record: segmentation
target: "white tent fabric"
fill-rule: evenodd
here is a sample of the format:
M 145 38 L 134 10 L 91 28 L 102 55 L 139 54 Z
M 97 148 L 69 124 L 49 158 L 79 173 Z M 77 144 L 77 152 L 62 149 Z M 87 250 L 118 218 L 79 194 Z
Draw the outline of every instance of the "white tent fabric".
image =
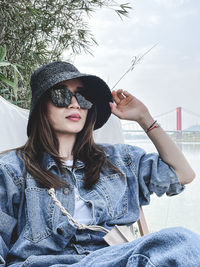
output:
M 123 136 L 121 123 L 119 118 L 112 114 L 111 115 L 109 119 L 105 125 L 101 128 L 95 131 L 94 132 L 94 138 L 95 142 L 100 143 L 109 143 L 111 144 L 124 143 L 124 138 Z
M 14 105 L 7 101 L 2 97 L 0 95 L 0 151 L 4 151 L 4 150 L 17 147 L 22 145 L 26 142 L 27 138 L 26 133 L 26 129 L 28 118 L 29 111 L 18 107 L 18 106 Z
M 17 147 L 23 145 L 27 139 L 26 130 L 29 112 L 29 111 L 18 107 L 18 106 L 14 105 L 7 101 L 2 97 L 0 95 L 0 122 L 1 126 L 0 127 L 0 152 L 9 149 Z M 111 116 L 107 123 L 100 129 L 99 129 L 94 132 L 94 138 L 97 143 L 124 143 L 123 137 L 120 120 L 116 116 L 112 115 Z

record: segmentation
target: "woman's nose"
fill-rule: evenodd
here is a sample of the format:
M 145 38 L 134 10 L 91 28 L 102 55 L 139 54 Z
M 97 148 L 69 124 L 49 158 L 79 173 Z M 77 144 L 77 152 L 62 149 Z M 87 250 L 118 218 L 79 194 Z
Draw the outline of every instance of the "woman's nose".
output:
M 72 96 L 71 102 L 68 107 L 69 108 L 76 108 L 80 109 L 80 107 L 79 103 L 78 103 L 76 98 L 74 97 L 76 96 Z

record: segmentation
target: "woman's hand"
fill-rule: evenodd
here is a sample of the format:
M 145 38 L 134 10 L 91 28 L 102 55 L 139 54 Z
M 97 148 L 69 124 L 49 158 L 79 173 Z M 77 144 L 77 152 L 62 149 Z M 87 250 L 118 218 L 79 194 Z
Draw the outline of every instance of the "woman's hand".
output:
M 114 114 L 121 119 L 127 120 L 131 120 L 136 121 L 140 124 L 150 115 L 148 110 L 146 106 L 140 101 L 135 97 L 126 91 L 124 91 L 121 89 L 116 91 L 112 91 L 113 98 L 115 103 L 110 103 L 111 110 L 113 114 Z M 152 119 L 150 119 L 150 121 L 148 117 L 149 125 L 152 121 Z

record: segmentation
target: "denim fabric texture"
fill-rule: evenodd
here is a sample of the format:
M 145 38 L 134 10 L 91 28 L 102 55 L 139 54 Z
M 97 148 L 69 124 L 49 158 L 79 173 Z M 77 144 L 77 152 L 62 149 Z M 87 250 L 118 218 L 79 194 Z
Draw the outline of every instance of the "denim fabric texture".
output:
M 200 236 L 183 228 L 171 228 L 147 235 L 132 242 L 120 245 L 109 247 L 103 239 L 104 233 L 90 230 L 78 230 L 62 213 L 49 194 L 47 188 L 41 188 L 29 173 L 24 176 L 24 164 L 13 150 L 3 155 L 0 159 L 0 267 L 7 266 L 19 267 L 26 266 L 43 267 L 52 266 L 56 267 L 73 266 L 99 267 L 124 266 L 149 266 L 200 266 Z M 56 190 L 56 197 L 73 216 L 75 203 L 74 196 L 74 186 L 76 185 L 80 195 L 91 207 L 93 216 L 90 224 L 99 225 L 111 230 L 115 224 L 122 225 L 129 225 L 138 220 L 140 205 L 148 205 L 150 201 L 150 195 L 155 192 L 159 197 L 165 193 L 170 196 L 180 193 L 184 188 L 180 183 L 174 170 L 161 160 L 157 153 L 147 154 L 140 148 L 127 145 L 110 145 L 106 144 L 102 146 L 110 162 L 116 165 L 124 175 L 124 179 L 117 174 L 108 170 L 100 174 L 100 179 L 91 191 L 83 188 L 83 176 L 84 164 L 78 160 L 74 171 L 67 169 L 65 174 L 61 175 L 52 157 L 44 152 L 43 163 L 44 167 L 53 173 L 59 175 L 69 183 L 69 189 L 63 188 Z

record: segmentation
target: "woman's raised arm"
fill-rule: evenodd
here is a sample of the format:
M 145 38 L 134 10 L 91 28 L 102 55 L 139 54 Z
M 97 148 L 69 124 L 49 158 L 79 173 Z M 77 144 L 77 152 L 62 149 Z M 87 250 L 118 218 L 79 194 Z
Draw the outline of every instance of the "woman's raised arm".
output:
M 163 161 L 170 165 L 175 171 L 182 185 L 189 183 L 195 178 L 195 174 L 188 162 L 183 154 L 177 146 L 171 139 L 167 133 L 160 127 L 158 126 L 151 130 L 147 133 L 149 137 L 155 146 L 159 154 Z M 148 108 L 140 101 L 135 97 L 126 91 L 120 90 L 112 92 L 113 97 L 115 104 L 110 102 L 111 112 L 121 119 L 134 121 L 138 122 L 141 127 L 142 127 L 146 133 L 148 129 L 154 122 L 154 120 L 149 112 Z

